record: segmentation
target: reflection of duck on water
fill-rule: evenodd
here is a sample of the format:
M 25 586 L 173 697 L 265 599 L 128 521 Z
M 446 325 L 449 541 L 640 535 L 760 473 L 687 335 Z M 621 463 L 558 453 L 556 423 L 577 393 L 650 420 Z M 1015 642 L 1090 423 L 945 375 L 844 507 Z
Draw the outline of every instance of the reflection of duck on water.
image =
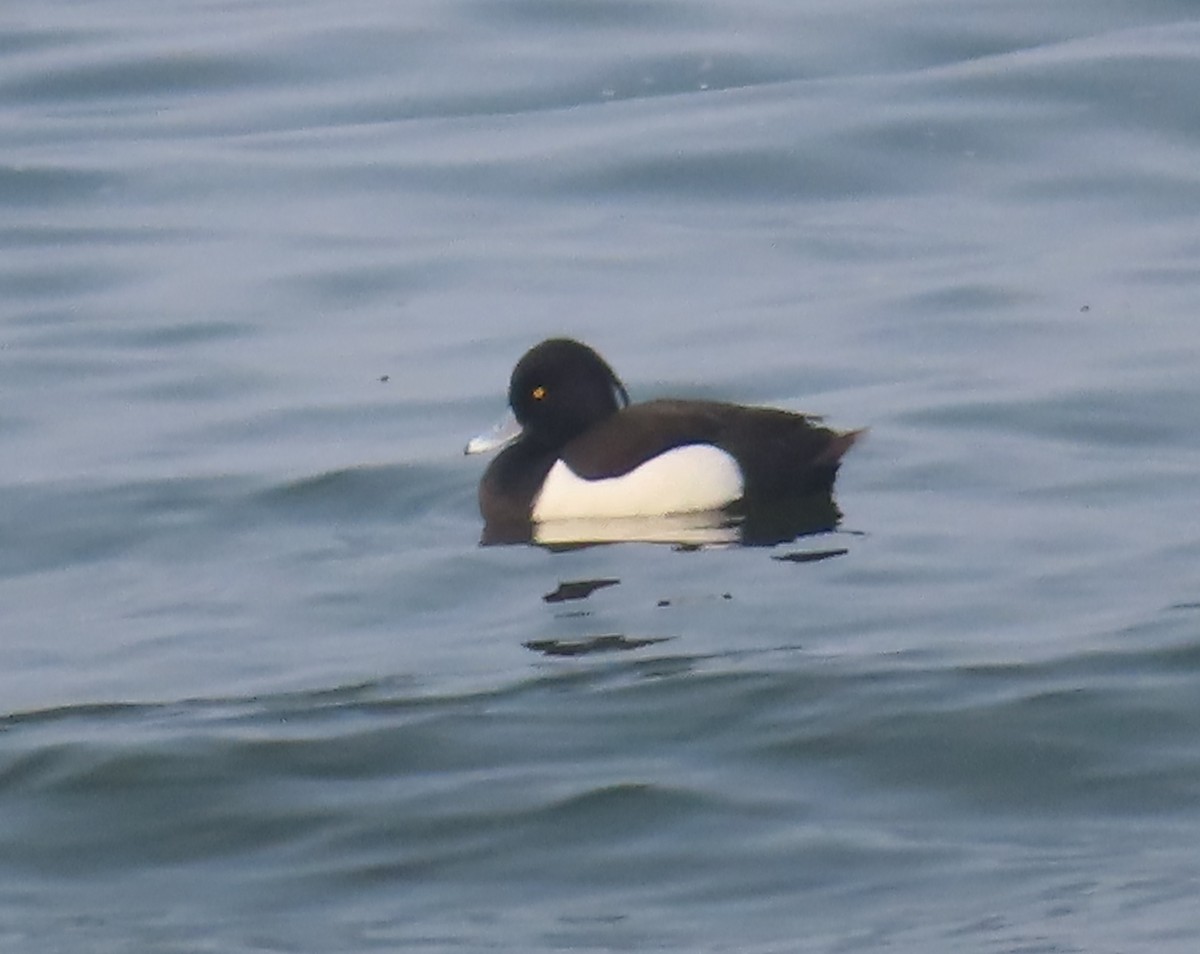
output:
M 626 388 L 608 364 L 592 348 L 571 339 L 548 339 L 524 354 L 512 373 L 508 398 L 520 430 L 468 443 L 468 454 L 504 447 L 485 473 L 478 491 L 485 524 L 483 543 L 539 542 L 550 546 L 622 540 L 691 543 L 740 543 L 767 545 L 834 528 L 841 517 L 830 496 L 840 459 L 864 431 L 838 432 L 820 425 L 810 416 L 781 410 L 708 401 L 662 399 L 631 405 Z

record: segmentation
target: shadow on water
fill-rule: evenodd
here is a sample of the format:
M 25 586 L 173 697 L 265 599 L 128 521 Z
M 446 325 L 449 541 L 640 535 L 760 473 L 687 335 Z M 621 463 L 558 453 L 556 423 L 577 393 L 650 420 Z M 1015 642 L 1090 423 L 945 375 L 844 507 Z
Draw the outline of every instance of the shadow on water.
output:
M 843 546 L 801 546 L 799 541 L 837 531 L 843 517 L 830 492 L 825 491 L 771 503 L 680 515 L 633 518 L 589 519 L 485 525 L 480 543 L 484 546 L 533 546 L 557 555 L 623 543 L 659 544 L 682 554 L 717 548 L 757 549 L 775 563 L 808 564 L 847 554 Z M 290 516 L 326 522 L 335 519 L 340 527 L 356 521 L 376 521 L 390 512 L 401 520 L 443 498 L 443 476 L 436 468 L 409 467 L 359 467 L 336 471 L 274 487 L 256 497 L 255 504 L 286 508 Z M 583 604 L 596 593 L 622 585 L 620 577 L 557 580 L 538 600 L 553 612 L 555 632 L 522 641 L 521 646 L 547 657 L 582 657 L 640 650 L 680 638 L 681 632 L 627 632 L 619 622 L 594 623 L 595 633 L 585 631 L 593 612 Z M 680 600 L 663 598 L 653 602 L 655 610 L 680 609 Z M 714 592 L 704 599 L 732 600 L 730 593 Z M 559 627 L 585 626 L 584 632 L 565 633 Z
M 567 640 L 553 639 L 528 641 L 523 644 L 526 648 L 547 656 L 570 657 L 601 653 L 633 650 L 669 641 L 673 637 L 629 637 L 619 634 L 607 634 L 575 640 Z
M 547 603 L 558 603 L 585 599 L 597 590 L 610 586 L 618 585 L 620 580 L 611 578 L 590 580 L 561 582 L 556 590 L 543 596 L 543 601 Z
M 793 543 L 801 538 L 835 531 L 842 516 L 829 493 L 821 493 L 767 508 L 761 507 L 736 512 L 728 510 L 658 517 L 560 521 L 548 523 L 484 527 L 482 545 L 532 544 L 554 552 L 567 552 L 585 548 L 627 542 L 668 544 L 678 552 L 691 552 L 708 547 L 742 547 L 771 548 Z M 567 639 L 551 638 L 526 641 L 524 647 L 551 657 L 574 657 L 636 650 L 669 641 L 673 636 L 634 636 L 618 632 L 606 632 L 598 635 Z M 541 596 L 544 603 L 554 605 L 583 602 L 597 591 L 620 585 L 619 578 L 603 578 L 560 581 L 554 590 Z M 847 554 L 845 547 L 803 549 L 771 554 L 771 559 L 783 563 L 808 564 Z M 587 611 L 574 611 L 565 615 L 577 618 L 589 615 Z M 658 608 L 671 607 L 672 601 L 664 598 L 656 604 Z M 728 592 L 721 599 L 733 599 Z
M 673 515 L 598 519 L 583 518 L 535 523 L 529 520 L 485 524 L 480 543 L 485 546 L 525 544 L 530 543 L 557 551 L 607 544 L 630 542 L 671 544 L 684 549 L 707 546 L 734 545 L 749 547 L 771 547 L 789 543 L 799 538 L 836 530 L 842 515 L 830 493 L 823 492 L 769 505 Z

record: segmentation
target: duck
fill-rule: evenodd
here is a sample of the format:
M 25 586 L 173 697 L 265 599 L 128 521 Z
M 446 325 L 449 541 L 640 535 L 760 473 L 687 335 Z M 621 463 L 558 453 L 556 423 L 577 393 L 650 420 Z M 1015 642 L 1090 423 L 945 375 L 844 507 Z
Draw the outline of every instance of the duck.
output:
M 570 337 L 547 338 L 527 351 L 512 370 L 507 399 L 516 425 L 469 441 L 466 454 L 500 451 L 481 477 L 478 492 L 479 509 L 487 527 L 531 527 L 554 521 L 660 517 L 708 512 L 736 512 L 782 504 L 816 494 L 830 494 L 842 458 L 866 431 L 839 431 L 823 426 L 818 417 L 780 409 L 697 399 L 663 398 L 633 403 L 625 385 L 605 359 L 591 347 Z

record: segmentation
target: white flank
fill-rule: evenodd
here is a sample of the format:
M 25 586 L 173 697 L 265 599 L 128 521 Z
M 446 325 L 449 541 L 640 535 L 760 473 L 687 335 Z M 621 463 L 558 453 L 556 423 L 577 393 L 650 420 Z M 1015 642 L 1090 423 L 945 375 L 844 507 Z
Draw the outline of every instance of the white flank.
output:
M 743 482 L 740 470 L 732 456 L 710 445 L 689 445 L 667 451 L 620 477 L 595 480 L 580 478 L 560 459 L 552 467 L 534 504 L 532 515 L 534 521 L 586 518 L 611 518 L 685 513 L 718 509 L 742 497 Z

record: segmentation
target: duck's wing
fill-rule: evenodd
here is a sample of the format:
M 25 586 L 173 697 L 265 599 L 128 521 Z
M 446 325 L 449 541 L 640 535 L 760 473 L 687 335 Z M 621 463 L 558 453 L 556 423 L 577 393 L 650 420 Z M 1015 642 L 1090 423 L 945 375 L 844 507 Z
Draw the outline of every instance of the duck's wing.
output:
M 747 498 L 770 499 L 798 494 L 831 490 L 842 456 L 864 435 L 864 431 L 839 432 L 816 423 L 805 415 L 769 408 L 743 408 L 741 416 L 730 416 L 717 444 L 733 455 L 741 467 L 746 481 Z
M 607 418 L 567 444 L 560 456 L 576 474 L 587 479 L 605 479 L 622 476 L 646 461 L 672 448 L 701 443 L 719 444 L 722 432 L 722 409 L 732 407 L 714 402 L 671 400 L 657 400 L 632 405 Z

